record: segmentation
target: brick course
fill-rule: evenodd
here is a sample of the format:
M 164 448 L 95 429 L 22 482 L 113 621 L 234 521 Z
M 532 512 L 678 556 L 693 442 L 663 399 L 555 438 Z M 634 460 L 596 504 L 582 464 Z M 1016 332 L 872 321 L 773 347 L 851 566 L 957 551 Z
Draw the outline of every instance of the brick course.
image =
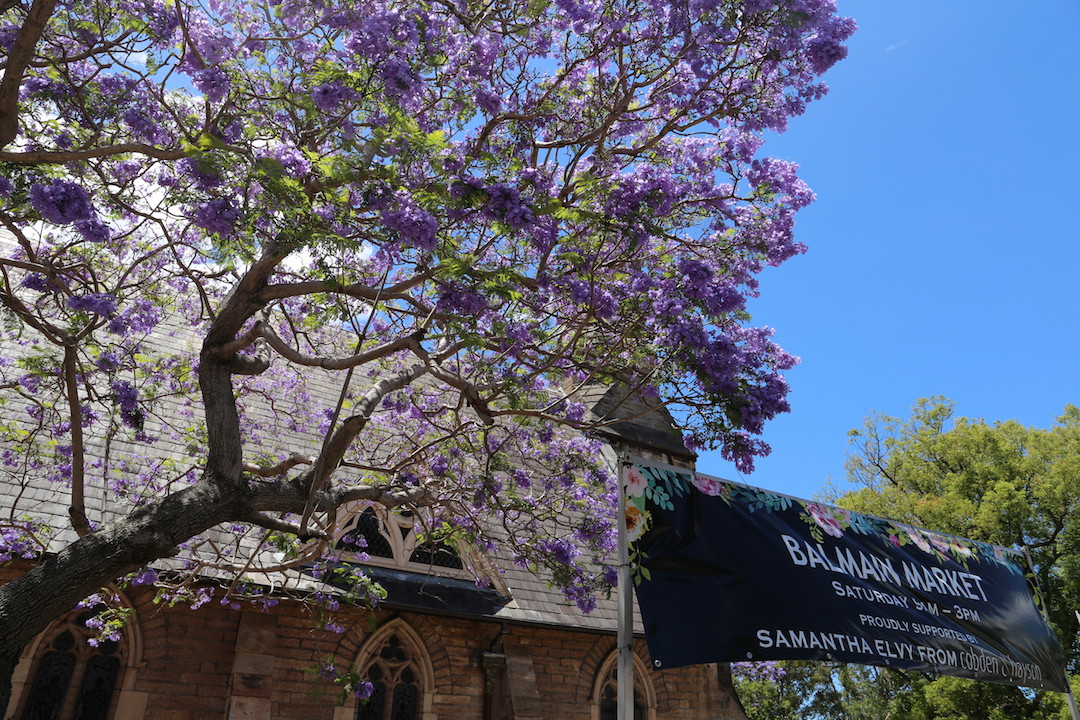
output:
M 365 641 L 391 621 L 412 630 L 430 660 L 431 686 L 427 687 L 424 720 L 485 719 L 485 670 L 480 667 L 481 651 L 505 654 L 509 661 L 494 686 L 518 718 L 549 720 L 591 720 L 598 716 L 593 697 L 598 673 L 615 648 L 615 634 L 533 625 L 384 610 L 374 612 L 374 631 L 368 613 L 344 607 L 335 620 L 348 629 L 341 635 L 315 628 L 303 608 L 287 600 L 265 613 L 252 609 L 238 611 L 212 604 L 198 610 L 154 605 L 148 591 L 132 596 L 141 640 L 140 657 L 130 657 L 117 707 L 117 720 L 300 720 L 344 720 L 355 716 L 355 705 L 350 701 L 339 707 L 340 689 L 309 672 L 330 655 L 341 667 L 350 668 L 365 649 Z M 647 672 L 656 700 L 649 718 L 689 720 L 742 717 L 720 689 L 714 665 Z M 646 667 L 651 667 L 643 640 L 634 647 Z

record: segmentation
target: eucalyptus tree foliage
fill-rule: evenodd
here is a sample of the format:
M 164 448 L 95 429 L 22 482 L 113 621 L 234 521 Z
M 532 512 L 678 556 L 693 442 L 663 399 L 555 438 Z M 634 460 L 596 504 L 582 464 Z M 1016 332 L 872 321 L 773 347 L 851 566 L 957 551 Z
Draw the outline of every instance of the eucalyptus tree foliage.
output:
M 855 27 L 827 0 L 617 0 L 368 2 L 216 0 L 5 0 L 0 21 L 0 164 L 4 340 L 4 483 L 17 488 L 1 522 L 4 556 L 37 560 L 32 569 L 0 590 L 0 665 L 9 672 L 19 649 L 47 622 L 108 582 L 173 555 L 172 574 L 156 579 L 171 599 L 194 599 L 190 576 L 272 574 L 264 558 L 309 563 L 334 552 L 328 538 L 337 507 L 354 500 L 427 507 L 431 533 L 453 530 L 482 545 L 499 540 L 522 565 L 548 568 L 572 602 L 589 609 L 612 541 L 613 482 L 588 431 L 599 424 L 581 401 L 582 390 L 602 383 L 669 403 L 693 447 L 717 447 L 746 470 L 769 449 L 757 436 L 766 420 L 787 409 L 783 372 L 795 362 L 744 311 L 759 271 L 804 251 L 792 235 L 794 213 L 813 199 L 791 163 L 759 156 L 764 130 L 778 131 L 826 91 L 818 77 L 846 53 L 843 43 Z M 70 507 L 70 528 L 34 513 L 42 493 L 61 493 Z
M 1048 610 L 1074 669 L 1078 650 L 1076 609 L 1080 593 L 1077 571 L 1080 555 L 1080 409 L 1069 404 L 1050 428 L 1027 427 L 1015 421 L 988 423 L 983 420 L 953 417 L 953 403 L 940 396 L 918 401 L 908 419 L 876 414 L 867 419 L 863 427 L 850 433 L 853 449 L 847 464 L 849 478 L 864 487 L 838 499 L 847 508 L 916 522 L 926 527 L 1007 546 L 1028 548 Z
M 850 509 L 913 522 L 929 528 L 1012 547 L 1027 547 L 1050 619 L 1061 639 L 1071 673 L 1077 672 L 1080 638 L 1075 611 L 1080 601 L 1080 438 L 1080 409 L 1070 404 L 1049 428 L 1028 427 L 1014 421 L 989 422 L 954 416 L 954 403 L 940 396 L 918 400 L 907 419 L 875 414 L 850 433 L 852 449 L 847 462 L 848 479 L 863 487 L 840 497 L 838 503 Z M 916 702 L 904 717 L 1069 717 L 1059 694 L 1026 692 L 1015 688 L 982 684 L 963 678 L 915 678 L 906 694 Z

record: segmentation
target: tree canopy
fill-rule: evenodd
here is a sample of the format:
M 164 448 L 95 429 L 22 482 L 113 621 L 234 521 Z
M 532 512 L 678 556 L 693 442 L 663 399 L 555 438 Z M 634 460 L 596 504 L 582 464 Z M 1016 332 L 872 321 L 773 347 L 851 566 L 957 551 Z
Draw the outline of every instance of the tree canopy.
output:
M 326 552 L 337 507 L 352 499 L 429 506 L 431 523 L 482 542 L 504 541 L 522 564 L 544 566 L 583 609 L 607 576 L 583 560 L 610 552 L 613 483 L 588 430 L 611 420 L 588 415 L 582 392 L 597 383 L 668 403 L 693 447 L 718 447 L 744 470 L 769 449 L 758 437 L 765 421 L 788 408 L 783 372 L 795 362 L 744 311 L 759 271 L 804 251 L 792 235 L 794 213 L 814 198 L 791 163 L 759 156 L 764 131 L 779 131 L 825 90 L 818 77 L 843 56 L 854 22 L 837 16 L 832 0 L 596 0 L 348 2 L 333 0 L 10 0 L 0 21 L 0 221 L 10 238 L 2 252 L 4 432 L 3 474 L 14 501 L 0 522 L 3 555 L 39 561 L 0 591 L 0 666 L 8 675 L 21 647 L 51 619 L 103 585 L 163 557 L 179 556 L 168 584 L 176 597 L 188 591 L 182 574 L 263 572 L 260 547 L 316 558 Z M 37 513 L 41 496 L 65 493 L 71 528 Z
M 1065 647 L 1073 673 L 1078 669 L 1077 619 L 1074 612 L 1080 597 L 1080 470 L 1080 409 L 1068 404 L 1050 429 L 1027 427 L 1013 420 L 988 423 L 983 420 L 953 417 L 953 403 L 941 397 L 919 400 L 908 420 L 875 414 L 850 435 L 853 449 L 847 464 L 849 479 L 865 487 L 841 497 L 838 502 L 849 509 L 906 520 L 937 530 L 997 544 L 1028 549 L 1053 622 Z
M 1066 651 L 1070 672 L 1076 674 L 1079 648 L 1076 609 L 1080 591 L 1080 427 L 1080 409 L 1068 404 L 1050 428 L 1027 427 L 1015 421 L 989 422 L 954 416 L 954 403 L 940 396 L 917 401 L 908 419 L 876 413 L 850 434 L 851 450 L 847 463 L 848 480 L 861 487 L 834 499 L 843 508 L 912 523 L 931 529 L 1001 545 L 1028 548 L 1049 615 Z M 886 669 L 835 668 L 816 675 L 804 668 L 787 668 L 806 705 L 822 717 L 880 717 L 973 719 L 1021 717 L 1068 718 L 1068 712 L 1061 694 L 1025 692 L 1019 689 L 946 676 L 932 677 Z M 761 686 L 744 680 L 739 692 L 764 693 Z M 794 684 L 792 679 L 766 690 L 775 694 Z

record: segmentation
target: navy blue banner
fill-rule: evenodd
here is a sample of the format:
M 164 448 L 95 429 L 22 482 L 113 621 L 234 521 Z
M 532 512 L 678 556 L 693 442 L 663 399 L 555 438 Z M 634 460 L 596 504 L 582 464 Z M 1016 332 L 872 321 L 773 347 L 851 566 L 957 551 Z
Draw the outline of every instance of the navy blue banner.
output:
M 1040 612 L 1022 554 L 1006 548 L 947 535 L 683 471 L 634 464 L 627 478 L 627 518 L 637 595 L 650 653 L 659 668 L 722 661 L 814 659 L 884 666 L 947 674 L 1025 687 L 1065 691 L 1064 657 L 1057 639 Z

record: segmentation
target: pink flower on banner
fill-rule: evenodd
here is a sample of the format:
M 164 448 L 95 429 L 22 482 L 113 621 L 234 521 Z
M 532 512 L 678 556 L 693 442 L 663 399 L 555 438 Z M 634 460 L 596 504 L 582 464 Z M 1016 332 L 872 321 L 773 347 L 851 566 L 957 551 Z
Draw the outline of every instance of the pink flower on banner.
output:
M 931 553 L 932 549 L 930 543 L 921 531 L 909 526 L 905 526 L 904 529 L 912 542 L 921 550 L 927 553 Z
M 954 555 L 964 558 L 970 557 L 973 554 L 970 548 L 966 546 L 963 542 L 957 539 L 953 539 L 950 543 L 950 549 Z
M 928 533 L 928 537 L 930 542 L 934 548 L 943 554 L 947 554 L 951 548 L 949 540 L 943 536 L 935 533 Z
M 827 534 L 833 537 L 839 538 L 843 536 L 843 526 L 840 518 L 836 517 L 836 511 L 826 506 L 811 502 L 806 504 L 806 509 L 819 527 Z
M 643 495 L 648 485 L 648 481 L 643 472 L 636 466 L 632 466 L 627 475 L 626 486 L 626 490 L 628 497 L 639 497 Z
M 716 496 L 721 494 L 722 488 L 721 484 L 715 479 L 710 477 L 694 474 L 692 482 L 694 487 L 704 494 L 710 496 Z

